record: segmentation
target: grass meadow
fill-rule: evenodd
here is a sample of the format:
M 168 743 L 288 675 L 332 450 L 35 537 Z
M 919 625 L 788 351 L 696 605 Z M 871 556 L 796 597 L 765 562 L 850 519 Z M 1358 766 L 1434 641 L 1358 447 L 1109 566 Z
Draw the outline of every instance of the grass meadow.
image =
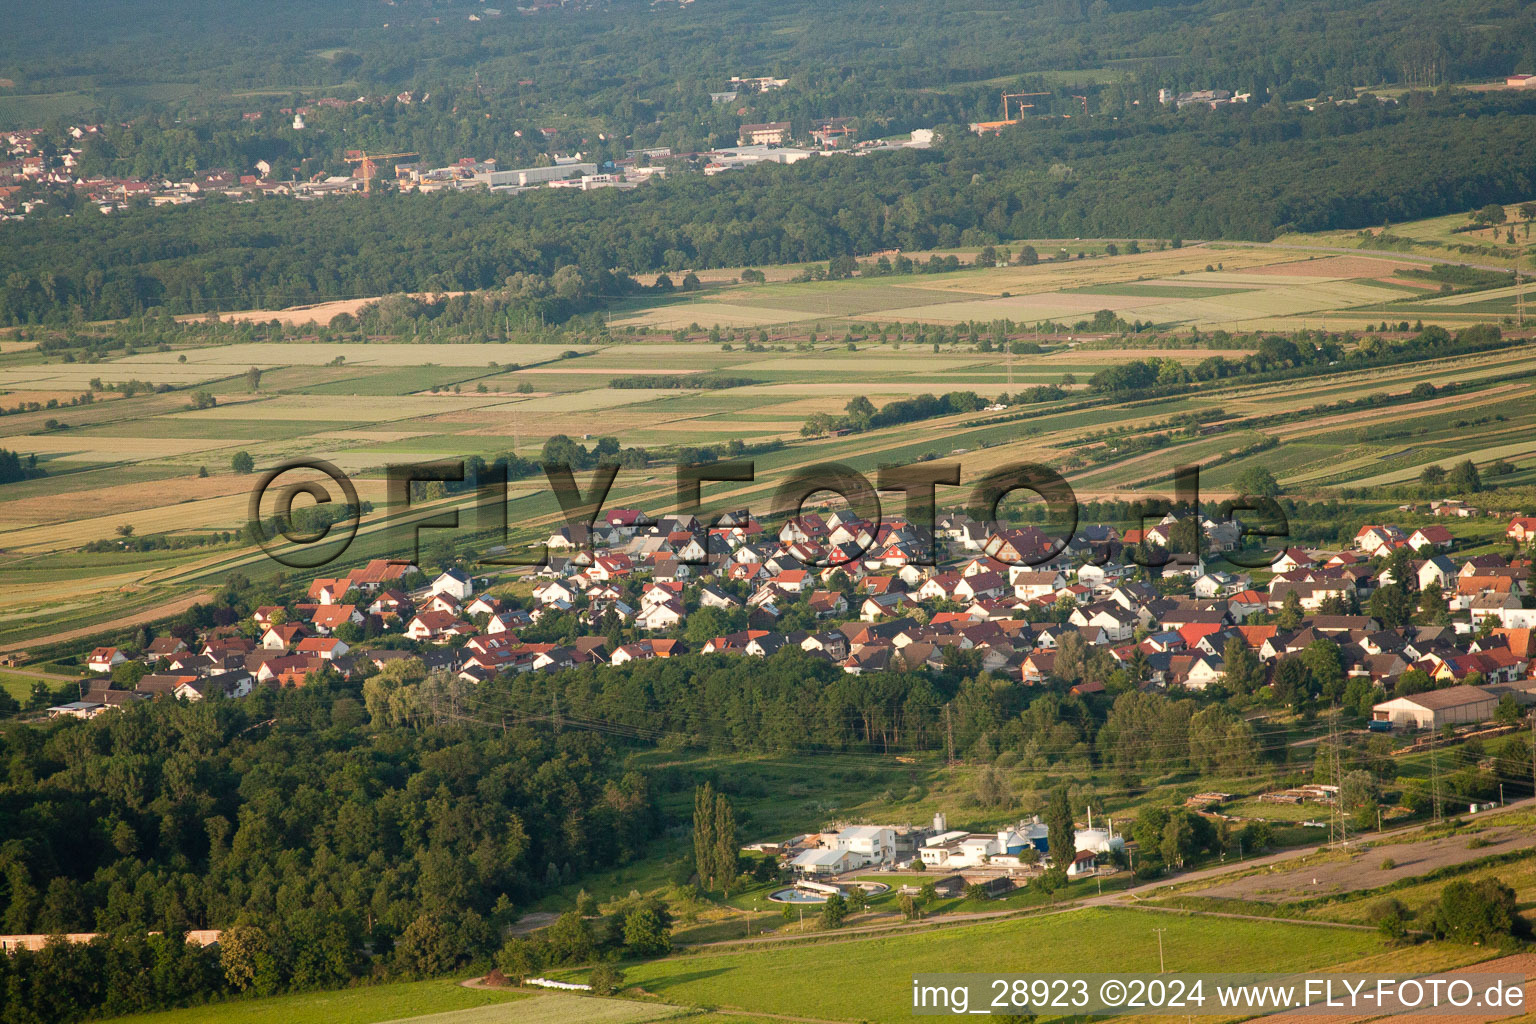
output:
M 333 991 L 297 994 L 211 1004 L 206 1006 L 113 1018 L 119 1024 L 372 1024 L 458 1011 L 498 1010 L 477 1019 L 476 1023 L 515 1019 L 532 1024 L 522 1013 L 533 998 L 523 993 L 469 989 L 446 979 L 359 987 Z
M 1162 929 L 1163 956 L 1170 971 L 1299 971 L 1350 962 L 1379 952 L 1382 941 L 1372 933 L 1291 922 L 1217 919 L 1146 913 L 1134 910 L 1091 909 L 850 941 L 836 940 L 767 946 L 740 952 L 699 954 L 626 966 L 625 983 L 667 1002 L 718 1009 L 842 1020 L 899 1021 L 911 1015 L 911 976 L 921 971 L 1055 973 L 1107 971 L 1155 973 L 1159 970 L 1158 929 Z

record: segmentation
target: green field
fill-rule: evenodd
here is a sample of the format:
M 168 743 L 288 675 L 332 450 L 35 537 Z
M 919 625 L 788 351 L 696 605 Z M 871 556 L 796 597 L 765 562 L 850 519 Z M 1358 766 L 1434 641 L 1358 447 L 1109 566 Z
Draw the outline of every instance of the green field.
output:
M 33 677 L 11 673 L 0 670 L 0 689 L 18 702 L 24 703 L 30 695 L 33 687 L 39 680 Z M 60 683 L 67 681 L 61 677 Z
M 360 987 L 336 991 L 287 995 L 115 1018 L 120 1024 L 373 1024 L 424 1015 L 499 1007 L 516 1002 L 518 1012 L 526 1007 L 527 994 L 465 988 L 447 979 Z M 480 1019 L 488 1022 L 502 1020 L 527 1020 L 507 1007 Z
M 1039 264 L 838 281 L 744 285 L 715 282 L 696 292 L 628 304 L 614 322 L 672 329 L 692 324 L 782 329 L 792 325 L 873 317 L 908 321 L 948 323 L 1005 318 L 1025 322 L 1050 320 L 1071 325 L 1107 308 L 1126 320 L 1143 320 L 1160 325 L 1242 329 L 1295 327 L 1301 317 L 1308 323 L 1358 323 L 1362 314 L 1424 293 L 1388 279 L 1399 270 L 1421 269 L 1426 264 L 1385 252 L 1365 254 L 1342 261 L 1288 248 L 1242 243 L 1225 243 L 1107 256 L 1102 242 L 1066 241 L 1056 248 L 1041 241 Z M 1466 312 L 1448 307 L 1431 313 L 1455 320 Z
M 66 118 L 87 112 L 99 107 L 98 101 L 88 93 L 76 91 L 24 94 L 5 90 L 0 92 L 0 124 L 12 125 L 37 124 L 57 118 Z
M 1119 910 L 1085 910 L 1051 916 L 974 925 L 854 942 L 764 947 L 749 952 L 678 957 L 626 967 L 625 981 L 669 1002 L 715 1008 L 848 1020 L 899 1021 L 911 1016 L 911 975 L 923 971 L 1064 973 L 1078 971 L 1157 972 L 1158 962 L 1157 929 L 1162 927 L 1165 962 L 1169 971 L 1295 971 L 1344 963 L 1368 956 L 1383 948 L 1373 933 L 1284 922 L 1221 920 Z
M 1471 223 L 1468 213 L 1459 213 L 1361 231 L 1336 231 L 1286 235 L 1276 240 L 1282 243 L 1348 247 L 1371 251 L 1396 252 L 1454 260 L 1471 260 L 1498 265 L 1513 266 L 1513 256 L 1523 248 L 1528 248 L 1531 240 L 1526 225 L 1518 223 L 1517 210 L 1520 203 L 1505 204 L 1511 222 L 1497 227 L 1483 226 L 1467 231 Z M 1509 227 L 1514 227 L 1515 244 L 1511 245 L 1507 239 Z
M 641 1024 L 670 1019 L 684 1019 L 702 1024 L 745 1024 L 742 1020 L 724 1015 L 694 1012 L 677 1006 L 623 999 L 600 999 L 572 993 L 470 989 L 447 979 L 360 987 L 342 990 L 219 1003 L 206 1006 L 112 1018 L 112 1024 L 405 1024 L 573 1024 Z

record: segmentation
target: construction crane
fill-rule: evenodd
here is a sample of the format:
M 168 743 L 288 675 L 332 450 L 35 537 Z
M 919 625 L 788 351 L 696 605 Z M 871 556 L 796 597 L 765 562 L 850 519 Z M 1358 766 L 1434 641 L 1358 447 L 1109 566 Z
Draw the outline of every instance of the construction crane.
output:
M 1052 95 L 1048 92 L 1032 92 L 1010 93 L 1002 91 L 1003 117 L 1004 122 L 1010 121 L 1008 103 L 1009 99 L 1017 99 L 1021 100 L 1026 98 Z M 1034 109 L 1034 103 L 1018 103 L 1018 110 L 1021 116 L 1024 109 Z
M 360 164 L 364 185 L 364 194 L 371 194 L 371 180 L 373 176 L 376 161 L 419 156 L 413 152 L 378 154 L 370 155 L 361 150 L 348 150 L 345 154 L 345 159 L 348 163 Z
M 1086 95 L 1081 95 L 1073 94 L 1071 98 L 1080 100 L 1082 104 L 1083 115 L 1086 119 L 1088 115 L 1087 104 L 1087 99 Z

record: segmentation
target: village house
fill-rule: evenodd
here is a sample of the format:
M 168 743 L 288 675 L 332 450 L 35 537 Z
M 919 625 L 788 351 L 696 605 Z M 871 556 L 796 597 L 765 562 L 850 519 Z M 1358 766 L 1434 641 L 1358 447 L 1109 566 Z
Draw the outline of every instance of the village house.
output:
M 91 672 L 104 673 L 111 672 L 116 666 L 125 662 L 127 658 L 118 648 L 109 646 L 96 648 L 86 657 L 86 666 Z

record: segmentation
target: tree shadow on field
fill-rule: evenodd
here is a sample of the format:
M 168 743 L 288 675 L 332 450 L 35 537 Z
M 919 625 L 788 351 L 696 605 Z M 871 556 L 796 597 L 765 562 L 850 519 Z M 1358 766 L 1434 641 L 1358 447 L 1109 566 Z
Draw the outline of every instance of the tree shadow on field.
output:
M 730 968 L 713 968 L 700 970 L 669 976 L 664 979 L 652 979 L 645 982 L 644 987 L 648 992 L 661 993 L 671 988 L 699 981 L 707 980 L 730 972 Z

